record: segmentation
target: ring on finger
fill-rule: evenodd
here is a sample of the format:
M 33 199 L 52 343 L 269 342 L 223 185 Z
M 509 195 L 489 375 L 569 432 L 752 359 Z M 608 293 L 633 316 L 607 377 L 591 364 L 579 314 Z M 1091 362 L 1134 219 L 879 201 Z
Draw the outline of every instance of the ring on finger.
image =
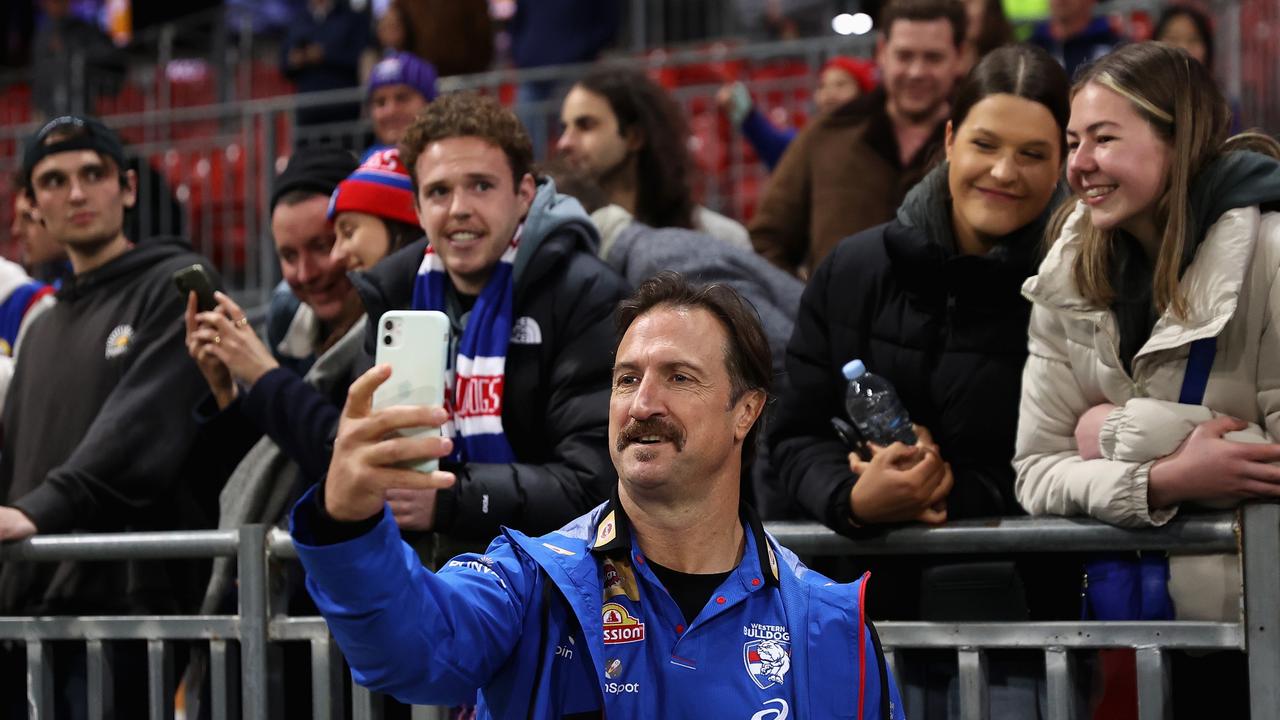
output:
M 237 328 L 241 328 L 248 325 L 248 320 L 246 316 L 243 316 L 234 322 L 234 326 Z
M 214 344 L 219 344 L 221 343 L 221 339 L 220 335 L 215 335 L 213 339 Z

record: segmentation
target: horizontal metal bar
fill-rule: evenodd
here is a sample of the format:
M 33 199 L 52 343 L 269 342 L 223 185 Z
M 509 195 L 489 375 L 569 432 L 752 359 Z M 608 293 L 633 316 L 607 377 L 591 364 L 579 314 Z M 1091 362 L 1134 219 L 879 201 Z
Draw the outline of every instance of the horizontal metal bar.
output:
M 238 530 L 202 530 L 188 531 L 133 533 L 99 533 L 56 535 L 39 535 L 18 543 L 0 545 L 0 561 L 26 560 L 32 561 L 168 559 L 191 558 L 235 557 L 238 541 Z
M 884 645 L 895 648 L 958 648 L 962 647 L 1042 649 L 1046 647 L 1081 648 L 1159 646 L 1185 649 L 1244 648 L 1244 632 L 1240 624 L 1203 622 L 1156 623 L 1152 622 L 1054 622 L 1032 623 L 958 623 L 886 622 L 876 624 Z M 321 617 L 277 617 L 268 624 L 272 641 L 304 641 L 327 636 L 328 629 Z
M 235 638 L 239 635 L 240 619 L 233 616 L 183 616 L 69 617 L 0 617 L 0 639 L 45 640 L 144 640 L 160 638 L 171 640 L 207 640 Z
M 330 637 L 328 629 L 323 617 L 275 617 L 268 624 L 268 636 L 271 641 L 306 641 Z
M 877 555 L 906 554 L 948 554 L 1030 552 L 1080 552 L 1161 549 L 1203 552 L 1237 552 L 1237 526 L 1235 513 L 1215 513 L 1177 519 L 1162 528 L 1133 529 L 1117 527 L 1082 518 L 1021 517 L 958 521 L 939 526 L 911 526 L 889 530 L 870 538 L 853 540 L 839 535 L 816 523 L 782 522 L 765 523 L 765 528 L 784 546 L 801 553 Z
M 951 648 L 974 647 L 989 649 L 1042 649 L 1048 647 L 1074 648 L 1137 647 L 1159 647 L 1179 649 L 1244 649 L 1244 629 L 1240 624 L 1207 622 L 1053 622 L 1031 623 L 963 623 L 885 622 L 876 624 L 883 645 L 895 648 Z
M 1122 528 L 1083 518 L 1020 517 L 954 521 L 941 526 L 915 526 L 893 529 L 871 538 L 857 540 L 839 535 L 822 525 L 810 522 L 767 522 L 764 526 L 783 546 L 801 553 L 870 555 L 1003 553 L 1014 552 L 1078 552 L 1163 549 L 1185 551 L 1234 553 L 1237 549 L 1237 525 L 1235 513 L 1226 512 L 1180 518 L 1160 528 L 1138 529 Z M 277 528 L 269 533 L 268 546 L 271 556 L 279 558 L 297 558 L 297 553 L 287 532 Z

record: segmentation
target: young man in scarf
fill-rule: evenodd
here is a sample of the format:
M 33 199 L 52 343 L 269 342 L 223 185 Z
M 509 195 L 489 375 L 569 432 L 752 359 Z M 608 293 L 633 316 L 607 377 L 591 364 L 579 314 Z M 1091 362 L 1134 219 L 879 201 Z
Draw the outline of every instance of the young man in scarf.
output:
M 627 291 L 625 281 L 595 256 L 598 233 L 577 200 L 556 193 L 554 182 L 533 176 L 531 141 L 515 115 L 492 100 L 467 93 L 439 97 L 418 118 L 400 141 L 402 157 L 414 183 L 416 212 L 427 238 L 393 253 L 368 272 L 352 276 L 372 320 L 391 309 L 439 310 L 449 315 L 453 330 L 446 404 L 452 415 L 444 430 L 455 448 L 441 466 L 457 475 L 458 482 L 447 491 L 394 490 L 386 497 L 401 529 L 433 531 L 455 542 L 437 544 L 436 558 L 452 557 L 461 542 L 487 542 L 505 525 L 533 533 L 549 532 L 606 499 L 616 479 L 605 442 L 612 359 L 603 349 L 612 346 L 611 312 Z M 379 323 L 370 322 L 366 348 L 372 353 Z

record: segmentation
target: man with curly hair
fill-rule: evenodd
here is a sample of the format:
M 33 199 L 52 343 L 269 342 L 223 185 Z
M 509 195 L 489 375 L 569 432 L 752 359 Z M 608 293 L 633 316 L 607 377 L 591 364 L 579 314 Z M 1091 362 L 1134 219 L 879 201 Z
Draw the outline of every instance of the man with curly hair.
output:
M 368 272 L 352 275 L 371 320 L 392 309 L 438 310 L 449 315 L 453 331 L 447 394 L 453 450 L 442 465 L 458 476 L 457 485 L 445 491 L 394 490 L 387 498 L 401 529 L 436 532 L 435 558 L 446 559 L 470 541 L 488 541 L 503 525 L 533 532 L 550 531 L 605 499 L 615 478 L 604 441 L 607 423 L 605 408 L 610 380 L 609 357 L 599 349 L 611 345 L 610 311 L 628 291 L 622 278 L 595 256 L 596 230 L 577 201 L 557 193 L 553 182 L 533 176 L 531 140 L 515 115 L 492 99 L 468 93 L 440 97 L 427 107 L 400 140 L 401 158 L 413 181 L 415 211 L 427 237 L 387 257 Z M 372 321 L 366 341 L 372 355 L 380 324 Z

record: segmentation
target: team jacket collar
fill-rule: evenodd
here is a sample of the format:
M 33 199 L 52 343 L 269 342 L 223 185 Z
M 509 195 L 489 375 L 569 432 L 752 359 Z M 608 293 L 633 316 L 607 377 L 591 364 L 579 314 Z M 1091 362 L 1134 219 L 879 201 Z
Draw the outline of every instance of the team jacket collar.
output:
M 594 540 L 590 545 L 591 552 L 599 555 L 612 556 L 629 554 L 631 547 L 631 528 L 629 519 L 619 499 L 618 489 L 615 484 L 612 496 L 600 513 L 595 529 Z M 757 514 L 749 504 L 741 502 L 739 513 L 746 529 L 752 535 L 759 565 L 765 577 L 766 584 L 777 587 L 780 582 L 777 558 L 770 541 Z

